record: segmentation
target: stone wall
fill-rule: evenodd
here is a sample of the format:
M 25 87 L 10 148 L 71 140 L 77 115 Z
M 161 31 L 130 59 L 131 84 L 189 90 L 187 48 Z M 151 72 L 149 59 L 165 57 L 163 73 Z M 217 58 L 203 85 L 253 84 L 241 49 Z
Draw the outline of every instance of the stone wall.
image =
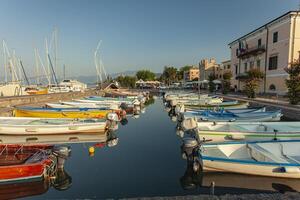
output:
M 42 105 L 45 103 L 52 102 L 56 102 L 69 100 L 81 98 L 87 96 L 96 95 L 100 95 L 103 93 L 98 91 L 90 89 L 84 92 L 75 92 L 61 93 L 57 93 L 41 95 L 31 95 L 21 96 L 5 97 L 1 97 L 0 100 L 0 116 L 10 116 L 11 114 L 12 109 L 16 106 L 31 105 Z

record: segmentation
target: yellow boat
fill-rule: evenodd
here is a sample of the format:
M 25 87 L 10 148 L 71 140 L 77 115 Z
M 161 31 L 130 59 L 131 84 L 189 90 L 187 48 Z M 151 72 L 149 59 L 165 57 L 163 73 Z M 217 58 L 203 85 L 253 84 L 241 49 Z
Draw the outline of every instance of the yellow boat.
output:
M 27 107 L 23 108 L 18 108 L 14 109 L 13 114 L 13 116 L 18 117 L 28 117 L 49 118 L 106 118 L 107 114 L 113 112 L 117 113 L 119 115 L 118 111 L 116 111 L 109 109 L 82 109 L 78 108 L 72 109 L 62 109 L 44 108 L 40 108 Z
M 48 89 L 46 88 L 26 88 L 25 91 L 30 95 L 37 95 L 48 94 Z

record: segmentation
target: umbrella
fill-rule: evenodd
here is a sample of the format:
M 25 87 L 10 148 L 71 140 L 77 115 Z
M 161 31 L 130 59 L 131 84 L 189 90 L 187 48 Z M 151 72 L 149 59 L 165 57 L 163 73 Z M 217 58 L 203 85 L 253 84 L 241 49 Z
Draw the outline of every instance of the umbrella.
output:
M 213 83 L 216 84 L 221 84 L 222 82 L 221 81 L 216 79 L 217 80 L 213 80 Z

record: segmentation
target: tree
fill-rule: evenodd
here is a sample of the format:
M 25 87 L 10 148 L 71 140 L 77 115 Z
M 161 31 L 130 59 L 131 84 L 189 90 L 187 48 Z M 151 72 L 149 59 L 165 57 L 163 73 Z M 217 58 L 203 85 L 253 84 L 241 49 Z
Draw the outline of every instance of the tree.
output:
M 285 70 L 289 75 L 289 79 L 285 80 L 287 88 L 288 88 L 288 96 L 290 104 L 294 104 L 295 105 L 299 103 L 300 101 L 300 59 L 291 63 L 290 67 L 285 68 Z
M 209 92 L 213 92 L 216 88 L 214 87 L 216 87 L 214 82 L 213 81 L 218 78 L 216 76 L 214 73 L 211 73 L 211 75 L 210 73 L 208 77 L 209 81 L 208 85 L 209 87 Z
M 177 76 L 178 80 L 183 80 L 184 76 L 183 78 L 184 75 L 184 72 L 189 70 L 193 67 L 189 65 L 185 65 L 184 67 L 181 67 L 177 73 Z
M 224 94 L 228 94 L 228 93 L 230 90 L 231 84 L 230 79 L 232 78 L 232 74 L 231 71 L 227 71 L 229 72 L 225 72 L 223 75 L 223 77 L 222 86 L 223 84 L 222 89 L 222 93 Z
M 134 76 L 118 76 L 116 79 L 116 80 L 122 87 L 131 88 L 135 88 L 135 84 L 137 80 L 138 79 Z
M 264 75 L 264 73 L 259 70 L 260 69 L 254 68 L 246 72 L 245 74 L 238 77 L 241 81 L 245 83 L 244 88 L 244 90 L 248 98 L 255 98 L 257 89 L 259 88 L 259 84 L 262 79 L 263 79 Z
M 165 66 L 164 69 L 161 79 L 166 83 L 169 85 L 173 82 L 174 82 L 178 81 L 177 76 L 177 68 L 173 67 L 169 67 Z
M 136 75 L 137 79 L 142 79 L 144 81 L 151 81 L 155 80 L 155 74 L 149 70 L 141 70 L 137 72 Z

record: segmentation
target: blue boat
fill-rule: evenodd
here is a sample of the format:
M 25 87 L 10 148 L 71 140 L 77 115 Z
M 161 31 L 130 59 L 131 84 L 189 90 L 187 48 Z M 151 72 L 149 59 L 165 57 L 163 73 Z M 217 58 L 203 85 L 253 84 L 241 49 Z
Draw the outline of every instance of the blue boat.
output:
M 281 115 L 282 117 L 281 110 L 274 111 L 260 112 L 250 112 L 238 113 L 222 111 L 217 111 L 205 110 L 207 111 L 192 112 L 192 113 L 188 112 L 183 114 L 183 120 L 189 118 L 196 118 L 198 122 L 199 121 L 211 121 L 222 122 L 241 121 L 254 122 L 261 121 L 259 122 L 274 121 L 280 121 Z

